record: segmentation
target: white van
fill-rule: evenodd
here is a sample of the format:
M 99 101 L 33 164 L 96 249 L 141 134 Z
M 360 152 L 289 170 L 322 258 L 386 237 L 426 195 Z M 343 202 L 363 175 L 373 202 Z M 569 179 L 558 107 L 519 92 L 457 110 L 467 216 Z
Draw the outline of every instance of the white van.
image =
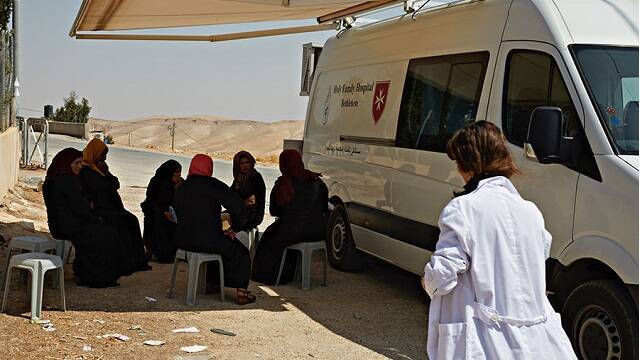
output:
M 334 207 L 328 226 L 327 239 L 330 261 L 338 270 L 358 267 L 362 251 L 420 275 L 438 239 L 437 219 L 443 207 L 463 185 L 453 162 L 444 153 L 445 144 L 455 131 L 473 120 L 488 119 L 503 130 L 522 174 L 512 179 L 523 196 L 539 206 L 554 238 L 547 273 L 548 290 L 579 356 L 586 359 L 638 359 L 638 4 L 637 0 L 490 0 L 466 1 L 343 31 L 327 41 L 317 64 L 305 127 L 303 150 L 305 163 L 314 171 L 322 172 Z

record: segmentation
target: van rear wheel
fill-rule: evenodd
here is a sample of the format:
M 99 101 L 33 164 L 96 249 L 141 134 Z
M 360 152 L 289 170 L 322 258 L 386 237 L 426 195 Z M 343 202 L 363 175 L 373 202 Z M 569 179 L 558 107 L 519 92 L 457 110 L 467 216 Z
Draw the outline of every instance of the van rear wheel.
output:
M 327 231 L 326 242 L 329 261 L 332 266 L 337 269 L 343 271 L 359 269 L 362 265 L 362 254 L 356 248 L 354 244 L 346 211 L 344 205 L 336 205 L 330 215 L 327 225 Z
M 616 282 L 608 280 L 598 280 L 584 283 L 571 292 L 564 305 L 562 313 L 563 326 L 567 332 L 574 347 L 574 350 L 580 359 L 588 360 L 605 359 L 609 360 L 632 359 L 638 359 L 638 315 L 633 302 L 628 295 Z

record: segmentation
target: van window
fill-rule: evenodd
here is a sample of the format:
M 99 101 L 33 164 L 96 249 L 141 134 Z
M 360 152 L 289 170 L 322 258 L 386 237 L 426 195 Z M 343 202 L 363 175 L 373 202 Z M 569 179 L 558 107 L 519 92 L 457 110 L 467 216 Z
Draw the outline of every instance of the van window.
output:
M 514 144 L 522 146 L 527 135 L 531 113 L 537 106 L 557 106 L 563 110 L 563 135 L 567 137 L 574 137 L 580 129 L 580 125 L 578 116 L 560 72 L 553 58 L 548 54 L 525 50 L 527 51 L 512 51 L 507 58 L 507 74 L 505 82 L 503 116 L 503 130 L 507 139 Z
M 402 99 L 396 137 L 396 146 L 400 147 L 440 152 L 444 152 L 446 144 L 456 130 L 475 120 L 478 105 L 489 56 L 488 52 L 473 53 L 413 59 L 409 63 Z

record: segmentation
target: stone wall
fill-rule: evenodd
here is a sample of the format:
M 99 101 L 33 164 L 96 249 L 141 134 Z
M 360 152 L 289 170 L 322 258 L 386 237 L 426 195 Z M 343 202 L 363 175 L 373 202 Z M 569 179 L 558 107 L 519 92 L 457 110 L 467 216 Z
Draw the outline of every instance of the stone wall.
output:
M 0 134 L 0 200 L 4 197 L 9 189 L 13 188 L 18 179 L 18 175 L 20 154 L 20 149 L 19 132 L 17 127 L 11 127 Z

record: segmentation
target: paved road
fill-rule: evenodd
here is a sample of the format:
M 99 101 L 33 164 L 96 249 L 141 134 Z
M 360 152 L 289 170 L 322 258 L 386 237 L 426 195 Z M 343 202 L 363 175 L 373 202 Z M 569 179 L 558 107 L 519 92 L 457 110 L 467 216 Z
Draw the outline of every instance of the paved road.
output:
M 174 159 L 182 165 L 182 176 L 186 177 L 191 157 L 187 155 L 161 153 L 132 148 L 116 146 L 109 146 L 109 151 L 107 159 L 111 172 L 118 177 L 121 184 L 120 193 L 127 208 L 139 218 L 141 226 L 143 225 L 143 215 L 138 204 L 144 200 L 146 188 L 150 179 L 161 164 L 167 160 Z M 74 138 L 67 136 L 53 134 L 49 136 L 48 145 L 49 163 L 60 150 L 69 147 L 81 150 L 86 146 L 87 141 Z M 214 176 L 227 184 L 231 185 L 233 177 L 231 162 L 226 160 L 214 160 Z M 267 191 L 266 208 L 268 214 L 269 200 L 269 194 L 274 183 L 280 173 L 276 167 L 256 166 L 264 179 Z M 259 228 L 262 232 L 274 219 L 266 214 L 265 219 Z M 38 158 L 37 153 L 34 159 Z
M 150 178 L 152 177 L 158 167 L 165 161 L 170 159 L 174 159 L 181 163 L 183 168 L 183 177 L 186 177 L 186 173 L 188 169 L 191 156 L 176 154 L 169 154 L 136 149 L 116 146 L 110 146 L 107 161 L 110 167 L 110 171 L 118 177 L 123 186 L 138 187 L 146 187 Z M 49 157 L 51 160 L 55 154 L 64 148 L 71 147 L 82 150 L 87 142 L 66 136 L 60 135 L 50 135 L 48 147 Z M 214 160 L 214 176 L 224 182 L 230 185 L 233 178 L 231 162 L 223 160 Z M 274 167 L 264 167 L 258 166 L 257 169 L 262 175 L 265 181 L 268 195 L 276 178 L 280 175 L 278 169 Z

